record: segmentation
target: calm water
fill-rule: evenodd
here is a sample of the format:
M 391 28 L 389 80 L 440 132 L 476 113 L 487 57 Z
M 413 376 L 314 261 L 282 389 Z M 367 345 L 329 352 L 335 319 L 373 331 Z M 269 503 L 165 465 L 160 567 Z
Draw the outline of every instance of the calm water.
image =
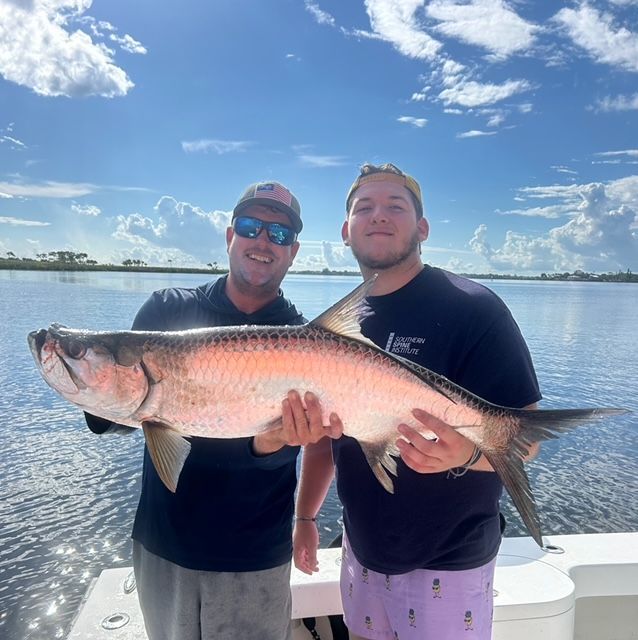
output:
M 138 307 L 152 290 L 168 286 L 189 286 L 203 283 L 202 275 L 130 274 L 79 274 L 0 271 L 0 313 L 4 329 L 0 338 L 0 438 L 3 446 L 0 461 L 0 637 L 9 640 L 64 638 L 90 580 L 106 567 L 130 565 L 130 532 L 138 494 L 143 443 L 141 435 L 97 437 L 89 433 L 78 411 L 51 391 L 37 374 L 26 344 L 26 333 L 57 320 L 69 326 L 99 329 L 127 329 Z M 638 285 L 563 282 L 495 282 L 486 283 L 509 304 L 528 342 L 541 383 L 545 407 L 622 406 L 633 409 L 637 414 L 583 429 L 544 445 L 540 457 L 528 467 L 546 533 L 638 531 L 638 446 L 637 345 Z M 286 294 L 311 318 L 351 290 L 360 280 L 353 277 L 289 276 L 285 283 Z M 327 544 L 338 532 L 339 507 L 333 494 L 321 514 L 322 540 Z M 518 518 L 504 500 L 509 536 L 524 534 Z

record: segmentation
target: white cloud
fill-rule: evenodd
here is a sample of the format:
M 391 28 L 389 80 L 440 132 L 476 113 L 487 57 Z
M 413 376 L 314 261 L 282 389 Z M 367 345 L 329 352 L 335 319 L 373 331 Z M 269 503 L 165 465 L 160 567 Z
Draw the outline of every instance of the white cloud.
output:
M 129 53 L 145 55 L 147 53 L 147 49 L 139 42 L 126 33 L 124 36 L 118 36 L 115 34 L 110 34 L 109 39 L 114 42 L 120 45 L 121 49 Z
M 574 43 L 589 53 L 593 60 L 630 71 L 638 72 L 638 33 L 633 32 L 624 26 L 615 25 L 613 16 L 599 11 L 585 2 L 581 3 L 576 9 L 568 8 L 563 8 L 552 18 L 562 26 Z
M 445 89 L 439 94 L 439 98 L 447 105 L 456 104 L 467 107 L 475 107 L 494 103 L 508 98 L 513 95 L 532 89 L 531 84 L 525 80 L 508 80 L 501 84 L 481 83 L 474 81 L 462 81 L 452 87 Z
M 9 146 L 13 150 L 23 150 L 28 148 L 23 142 L 16 138 L 9 135 L 5 135 L 0 129 L 0 144 L 5 144 Z M 8 133 L 12 131 L 10 127 L 6 129 Z
M 83 196 L 92 193 L 98 189 L 95 185 L 84 183 L 66 183 L 51 181 L 47 181 L 38 184 L 16 183 L 0 182 L 0 190 L 9 196 L 31 198 L 29 197 L 56 198 L 70 198 Z
M 373 31 L 390 43 L 402 54 L 412 58 L 424 60 L 434 60 L 442 45 L 441 43 L 430 36 L 422 30 L 415 16 L 416 11 L 422 6 L 422 2 L 415 0 L 364 0 Z
M 12 226 L 18 226 L 37 227 L 50 226 L 50 223 L 46 222 L 36 221 L 19 218 L 12 217 L 0 216 L 0 224 L 6 224 Z
M 233 141 L 213 139 L 201 139 L 192 141 L 183 141 L 181 144 L 183 150 L 187 153 L 194 153 L 201 152 L 205 153 L 213 151 L 220 155 L 227 153 L 238 152 L 244 152 L 254 143 L 250 141 Z
M 489 131 L 471 130 L 465 132 L 459 133 L 456 137 L 461 139 L 488 136 L 496 135 L 496 131 Z
M 556 172 L 561 173 L 573 175 L 578 175 L 578 172 L 570 169 L 568 167 L 562 166 L 552 166 L 551 168 L 555 170 Z
M 178 259 L 183 263 L 186 256 L 190 256 L 191 260 L 200 264 L 225 259 L 225 232 L 230 220 L 231 213 L 218 210 L 207 212 L 198 207 L 185 202 L 179 202 L 171 196 L 162 196 L 154 208 L 154 217 L 149 217 L 136 213 L 125 216 L 121 215 L 117 217 L 117 228 L 112 237 L 127 242 L 149 255 L 159 248 L 177 251 L 182 256 Z M 167 258 L 163 257 L 162 262 L 166 262 Z
M 310 0 L 305 0 L 305 7 L 308 12 L 312 15 L 318 24 L 333 26 L 335 26 L 335 20 L 333 16 L 319 7 L 317 3 Z
M 134 85 L 126 73 L 113 62 L 113 52 L 102 43 L 95 43 L 88 34 L 80 30 L 71 31 L 71 23 L 89 9 L 93 0 L 35 0 L 31 2 L 0 2 L 0 74 L 7 80 L 29 88 L 41 95 L 76 97 L 94 95 L 105 97 L 124 96 Z
M 529 197 L 542 199 L 559 198 L 570 198 L 577 199 L 581 185 L 544 185 L 546 186 L 530 187 L 524 187 L 519 189 L 518 192 L 524 197 Z
M 617 96 L 607 96 L 597 101 L 596 106 L 600 111 L 608 112 L 638 110 L 638 92 L 632 96 L 619 95 Z
M 492 104 L 533 88 L 527 80 L 515 80 L 509 79 L 502 83 L 483 83 L 474 79 L 478 74 L 477 67 L 469 68 L 442 52 L 443 44 L 427 32 L 436 29 L 442 34 L 488 50 L 493 59 L 502 59 L 516 52 L 527 50 L 533 45 L 538 27 L 524 20 L 503 0 L 437 0 L 427 3 L 422 0 L 364 0 L 373 32 L 382 39 L 392 44 L 402 55 L 427 62 L 431 64 L 430 80 L 443 87 L 437 98 L 447 106 L 455 104 L 465 107 L 474 107 Z M 410 99 L 413 103 L 427 100 L 429 87 L 421 91 L 413 93 Z
M 422 128 L 426 126 L 428 120 L 424 118 L 418 118 L 411 116 L 401 116 L 396 120 L 401 123 L 409 124 L 417 128 Z
M 306 154 L 300 154 L 298 157 L 302 164 L 316 168 L 343 166 L 348 164 L 348 160 L 343 156 L 320 155 Z
M 70 207 L 72 211 L 80 215 L 96 217 L 101 214 L 101 210 L 97 206 L 91 205 L 84 205 L 74 204 Z
M 571 203 L 543 206 L 529 207 L 517 209 L 513 209 L 504 211 L 496 211 L 502 215 L 515 215 L 527 217 L 534 217 L 550 219 L 554 219 L 566 216 L 573 212 L 577 202 Z M 525 201 L 523 198 L 518 201 Z
M 606 190 L 607 194 L 615 203 L 626 204 L 638 210 L 638 175 L 633 175 L 618 179 L 611 182 L 606 185 Z
M 491 268 L 499 270 L 524 270 L 529 272 L 574 270 L 579 269 L 596 272 L 635 269 L 638 255 L 638 175 L 607 184 L 595 183 L 561 188 L 557 186 L 521 189 L 524 194 L 542 198 L 563 198 L 563 202 L 545 207 L 537 207 L 510 213 L 532 214 L 547 217 L 569 216 L 569 221 L 562 225 L 551 229 L 545 234 L 535 236 L 507 231 L 503 245 L 495 250 L 487 240 L 487 227 L 480 224 L 469 243 L 472 250 L 486 259 Z
M 324 241 L 321 247 L 321 253 L 323 260 L 328 267 L 332 269 L 358 269 L 358 266 L 354 258 L 350 249 L 341 244 L 332 243 Z
M 638 149 L 630 149 L 628 150 L 620 150 L 601 152 L 593 154 L 597 156 L 607 157 L 638 158 Z
M 503 112 L 497 112 L 490 114 L 483 114 L 488 116 L 487 127 L 498 127 L 504 122 L 506 118 L 506 114 Z
M 533 45 L 537 27 L 523 19 L 502 0 L 472 0 L 460 3 L 456 0 L 435 0 L 426 5 L 426 14 L 439 22 L 435 30 L 449 37 L 456 38 L 466 43 L 484 48 L 499 58 L 506 58 L 514 53 L 528 49 Z

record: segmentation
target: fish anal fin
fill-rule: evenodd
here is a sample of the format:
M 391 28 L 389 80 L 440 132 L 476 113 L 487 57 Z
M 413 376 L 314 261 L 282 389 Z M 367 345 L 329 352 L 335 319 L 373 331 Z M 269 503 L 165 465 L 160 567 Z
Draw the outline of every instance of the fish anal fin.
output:
M 337 302 L 310 322 L 309 324 L 320 327 L 338 335 L 356 340 L 376 349 L 376 345 L 360 333 L 360 321 L 367 315 L 371 313 L 365 299 L 376 280 L 378 274 L 374 274 L 371 278 L 365 281 L 345 297 Z
M 397 475 L 397 462 L 391 455 L 398 455 L 398 449 L 393 442 L 378 442 L 360 441 L 359 443 L 369 465 L 374 475 L 385 490 L 389 493 L 394 494 L 394 485 L 389 473 L 395 476 Z
M 483 453 L 501 479 L 523 521 L 532 537 L 539 546 L 543 546 L 541 527 L 534 497 L 532 493 L 529 481 L 522 458 L 513 450 L 505 454 L 483 451 Z
M 145 420 L 142 425 L 147 447 L 154 466 L 160 478 L 169 491 L 175 493 L 183 466 L 190 452 L 191 444 L 180 434 L 164 424 Z

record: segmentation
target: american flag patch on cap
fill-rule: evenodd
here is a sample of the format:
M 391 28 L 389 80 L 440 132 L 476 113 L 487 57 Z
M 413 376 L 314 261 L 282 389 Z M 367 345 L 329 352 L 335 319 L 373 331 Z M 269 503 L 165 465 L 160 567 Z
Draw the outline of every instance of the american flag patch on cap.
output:
M 290 207 L 292 202 L 292 195 L 284 186 L 274 183 L 261 183 L 256 186 L 255 191 L 255 197 L 259 197 L 270 198 L 280 202 Z

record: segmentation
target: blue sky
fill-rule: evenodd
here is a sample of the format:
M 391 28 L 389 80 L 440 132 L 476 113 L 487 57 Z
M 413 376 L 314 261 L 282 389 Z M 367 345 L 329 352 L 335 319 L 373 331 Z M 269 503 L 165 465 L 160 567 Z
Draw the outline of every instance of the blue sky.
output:
M 226 262 L 224 231 L 236 199 L 249 182 L 271 179 L 282 181 L 300 198 L 305 225 L 295 268 L 356 268 L 340 237 L 345 194 L 361 162 L 394 162 L 420 181 L 432 234 L 424 247 L 424 261 L 457 271 L 532 274 L 580 269 L 597 272 L 638 269 L 638 0 L 539 1 L 523 0 L 232 0 L 163 2 L 136 0 L 0 0 L 0 252 L 28 256 L 63 249 L 85 252 L 98 261 L 143 260 L 150 264 L 197 265 Z

